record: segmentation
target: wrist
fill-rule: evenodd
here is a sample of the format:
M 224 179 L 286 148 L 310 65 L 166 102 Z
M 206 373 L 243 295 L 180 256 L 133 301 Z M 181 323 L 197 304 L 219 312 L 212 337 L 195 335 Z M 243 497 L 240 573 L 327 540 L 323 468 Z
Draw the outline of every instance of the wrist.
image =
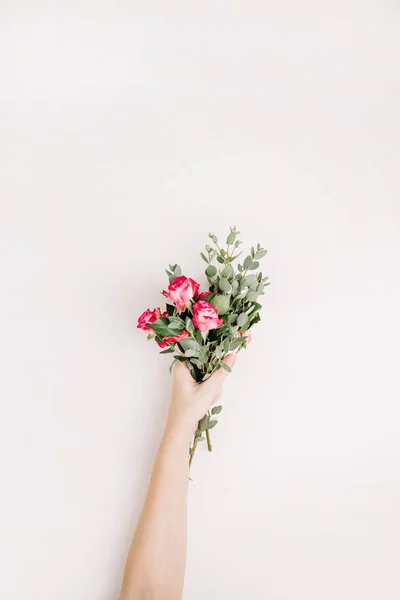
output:
M 166 425 L 164 432 L 164 438 L 178 445 L 182 444 L 187 448 L 189 447 L 191 440 L 193 436 L 194 428 L 190 423 L 183 419 L 173 419 L 169 418 Z

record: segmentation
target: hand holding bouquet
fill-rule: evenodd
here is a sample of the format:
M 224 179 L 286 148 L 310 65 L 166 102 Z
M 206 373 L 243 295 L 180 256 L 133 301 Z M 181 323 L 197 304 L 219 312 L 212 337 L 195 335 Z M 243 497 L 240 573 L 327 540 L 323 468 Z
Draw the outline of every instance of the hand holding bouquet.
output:
M 200 292 L 200 285 L 194 280 L 182 275 L 181 268 L 176 264 L 170 266 L 166 272 L 169 278 L 169 288 L 161 293 L 167 298 L 166 309 L 163 313 L 159 307 L 153 310 L 148 309 L 138 318 L 138 328 L 146 331 L 149 339 L 154 339 L 162 350 L 161 354 L 174 353 L 172 365 L 177 361 L 185 362 L 194 380 L 199 383 L 206 381 L 214 371 L 223 368 L 229 371 L 229 367 L 223 360 L 228 353 L 237 352 L 250 342 L 252 326 L 259 321 L 261 305 L 258 301 L 259 296 L 263 295 L 265 286 L 269 285 L 268 280 L 259 270 L 259 260 L 263 258 L 267 252 L 258 244 L 235 270 L 233 264 L 242 253 L 239 249 L 241 242 L 236 238 L 240 233 L 232 226 L 226 240 L 226 248 L 221 248 L 215 235 L 209 234 L 210 242 L 200 256 L 207 264 L 205 271 L 208 282 L 208 290 Z M 222 406 L 214 406 L 199 422 L 190 449 L 190 465 L 198 444 L 206 439 L 208 450 L 212 451 L 210 431 L 217 423 L 216 417 L 222 410 Z

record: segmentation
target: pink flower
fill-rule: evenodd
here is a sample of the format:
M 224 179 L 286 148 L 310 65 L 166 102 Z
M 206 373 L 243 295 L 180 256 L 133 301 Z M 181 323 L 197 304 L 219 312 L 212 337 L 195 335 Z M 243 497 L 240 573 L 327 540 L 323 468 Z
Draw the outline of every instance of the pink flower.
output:
M 163 294 L 173 302 L 180 313 L 185 310 L 188 302 L 198 294 L 200 285 L 192 279 L 184 276 L 178 276 L 168 285 L 168 291 L 163 290 Z
M 167 313 L 161 314 L 161 308 L 157 308 L 153 310 L 147 309 L 138 319 L 138 323 L 137 328 L 147 331 L 150 330 L 149 324 L 154 322 L 163 316 L 168 316 Z
M 190 334 L 185 330 L 184 330 L 176 336 L 164 338 L 164 342 L 170 343 L 174 343 L 178 342 L 182 339 L 188 337 L 190 337 Z
M 212 292 L 208 291 L 206 292 L 201 292 L 198 296 L 199 299 L 201 299 L 212 294 L 210 293 Z
M 163 342 L 165 341 L 161 342 L 158 342 L 157 340 L 157 345 L 158 343 L 159 347 L 163 349 L 167 347 L 168 345 L 168 343 Z
M 177 343 L 178 342 L 182 339 L 188 337 L 190 337 L 190 334 L 185 330 L 184 330 L 176 336 L 170 337 L 165 337 L 163 338 L 163 342 L 157 342 L 158 344 L 161 348 L 165 348 L 169 344 Z
M 210 330 L 215 329 L 221 326 L 223 322 L 223 318 L 218 318 L 218 312 L 216 308 L 208 302 L 203 300 L 200 300 L 193 305 L 193 309 L 194 315 L 192 320 L 194 325 L 201 331 L 206 331 Z

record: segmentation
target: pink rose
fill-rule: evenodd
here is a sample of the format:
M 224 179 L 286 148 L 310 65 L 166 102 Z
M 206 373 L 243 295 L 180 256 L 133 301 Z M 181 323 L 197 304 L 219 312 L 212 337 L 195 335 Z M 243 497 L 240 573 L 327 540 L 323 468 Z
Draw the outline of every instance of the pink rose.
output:
M 199 284 L 192 279 L 184 276 L 178 276 L 168 285 L 168 291 L 163 290 L 163 294 L 173 302 L 180 313 L 185 310 L 188 302 L 194 298 L 199 293 Z
M 164 337 L 162 342 L 157 342 L 160 347 L 163 348 L 167 347 L 169 343 L 170 344 L 179 342 L 182 338 L 190 337 L 190 334 L 185 330 L 184 330 L 176 336 L 170 337 Z
M 202 299 L 207 296 L 211 295 L 211 292 L 209 291 L 205 292 L 201 292 L 198 296 L 199 299 Z
M 223 319 L 218 317 L 218 312 L 216 308 L 208 302 L 203 300 L 200 300 L 193 305 L 193 311 L 194 315 L 192 321 L 195 326 L 201 331 L 206 331 L 218 328 L 223 324 Z
M 176 343 L 180 341 L 182 339 L 188 337 L 190 337 L 190 334 L 185 330 L 184 330 L 176 336 L 170 337 L 166 337 L 164 338 L 164 342 L 169 343 Z
M 168 345 L 168 343 L 163 342 L 165 341 L 161 342 L 158 342 L 157 340 L 157 345 L 158 343 L 159 347 L 163 349 L 167 347 Z
M 167 313 L 161 314 L 161 308 L 157 308 L 153 310 L 147 309 L 138 319 L 138 323 L 137 328 L 147 331 L 152 331 L 149 326 L 149 325 L 157 320 L 163 316 L 166 317 L 169 315 Z

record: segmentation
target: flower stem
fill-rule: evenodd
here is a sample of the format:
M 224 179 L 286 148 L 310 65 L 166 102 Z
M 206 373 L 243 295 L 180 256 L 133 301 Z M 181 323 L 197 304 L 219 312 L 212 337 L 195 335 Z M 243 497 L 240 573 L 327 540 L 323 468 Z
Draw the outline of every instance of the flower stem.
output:
M 209 452 L 212 452 L 212 446 L 210 436 L 209 430 L 207 428 L 206 432 L 207 446 Z

